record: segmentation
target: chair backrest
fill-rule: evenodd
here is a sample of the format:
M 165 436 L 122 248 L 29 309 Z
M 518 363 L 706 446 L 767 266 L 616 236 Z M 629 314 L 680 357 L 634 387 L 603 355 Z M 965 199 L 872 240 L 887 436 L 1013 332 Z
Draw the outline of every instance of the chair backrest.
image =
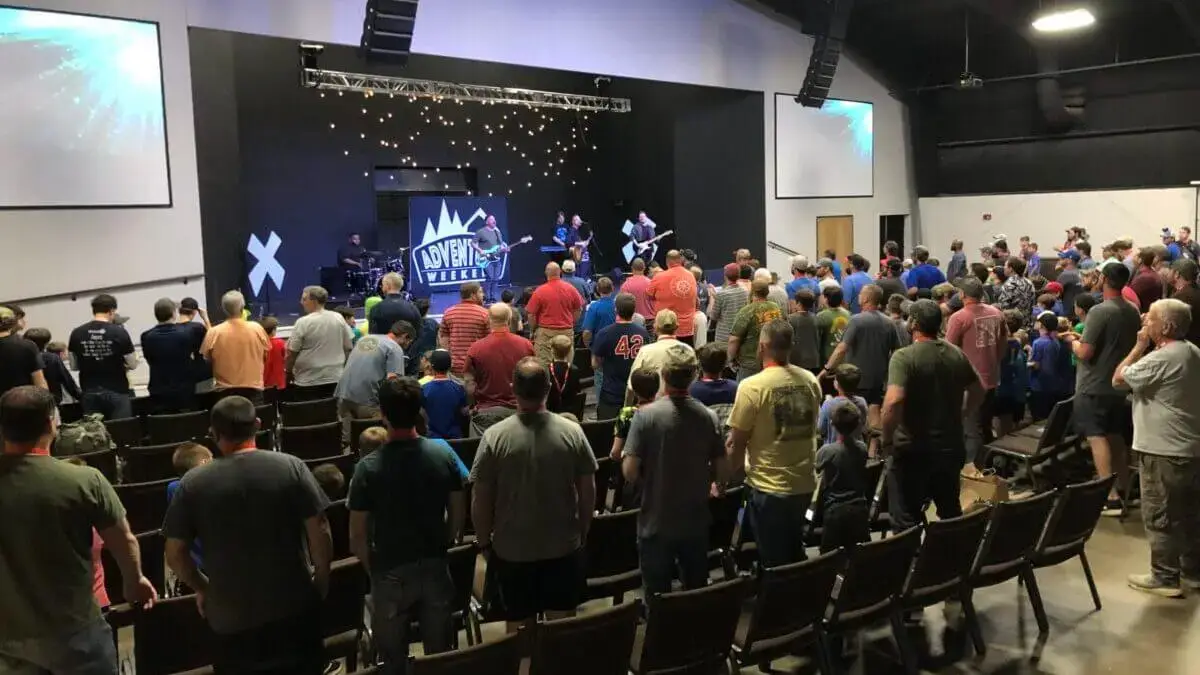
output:
M 918 598 L 926 594 L 946 592 L 952 586 L 957 586 L 964 582 L 969 573 L 990 518 L 990 507 L 985 507 L 959 517 L 931 522 L 926 525 L 924 539 L 905 588 L 905 599 Z
M 711 520 L 709 531 L 709 551 L 726 550 L 731 550 L 734 544 L 733 539 L 734 532 L 737 526 L 739 513 L 745 500 L 745 486 L 737 486 L 726 490 L 723 494 L 709 499 L 709 508 Z
M 574 414 L 576 418 L 582 420 L 586 406 L 587 393 L 584 391 L 580 391 L 571 399 L 564 404 L 565 411 Z
M 597 462 L 597 469 L 594 476 L 595 484 L 595 510 L 602 513 L 608 509 L 608 497 L 616 481 L 616 477 L 620 471 L 620 464 L 610 457 L 598 457 Z
M 577 367 L 579 371 L 580 378 L 586 378 L 594 375 L 594 370 L 591 363 L 591 358 L 592 354 L 589 348 L 584 347 L 574 349 L 573 361 L 573 365 Z
M 620 512 L 599 514 L 593 518 L 585 549 L 586 578 L 605 577 L 640 569 L 637 548 L 637 521 L 640 511 L 635 509 Z
M 321 617 L 322 633 L 323 637 L 331 637 L 352 630 L 359 630 L 363 625 L 364 603 L 367 590 L 367 576 L 360 561 L 355 557 L 336 561 L 331 565 L 329 591 L 322 604 Z
M 195 594 L 166 599 L 161 599 L 151 608 L 143 612 L 136 612 L 134 618 L 134 656 L 139 672 L 154 673 L 174 673 L 203 667 L 213 663 L 213 635 L 209 627 L 198 611 Z
M 727 659 L 740 614 L 742 603 L 749 589 L 750 580 L 744 576 L 732 580 L 714 584 L 704 588 L 660 595 L 653 600 L 637 671 L 641 673 L 660 671 L 707 672 L 706 667 L 718 667 Z
M 1115 474 L 1085 482 L 1067 486 L 1061 490 L 1041 538 L 1036 547 L 1039 552 L 1071 545 L 1082 545 L 1090 538 L 1099 520 L 1108 495 L 1115 480 Z
M 145 428 L 150 443 L 155 445 L 170 443 L 176 443 L 204 438 L 209 435 L 211 415 L 205 411 L 197 411 L 174 414 L 152 415 L 145 418 Z
M 275 430 L 262 429 L 256 433 L 255 439 L 257 448 L 265 450 L 276 450 L 275 434 Z
M 103 422 L 114 444 L 118 447 L 126 447 L 140 445 L 145 437 L 141 418 L 135 417 L 108 420 Z
M 131 530 L 135 533 L 139 533 L 157 530 L 162 527 L 167 508 L 167 486 L 172 479 L 145 482 L 119 484 L 113 487 L 125 508 Z
M 260 423 L 260 429 L 265 430 L 274 430 L 278 423 L 278 409 L 274 403 L 265 403 L 260 405 L 256 405 L 256 414 Z
M 280 413 L 284 426 L 308 426 L 328 423 L 337 421 L 337 402 L 335 398 L 324 398 L 310 401 L 290 402 L 280 403 Z
M 835 626 L 845 619 L 862 618 L 882 612 L 898 597 L 902 590 L 921 542 L 921 527 L 913 527 L 894 536 L 855 545 L 851 550 L 841 585 L 834 599 L 829 621 Z
M 519 634 L 512 634 L 495 641 L 455 651 L 447 652 L 435 655 L 418 657 L 412 660 L 408 675 L 519 675 L 520 669 L 522 639 Z
M 350 442 L 350 448 L 352 453 L 356 455 L 360 452 L 359 440 L 361 435 L 366 429 L 379 426 L 382 427 L 384 423 L 379 419 L 351 419 Z
M 534 634 L 529 675 L 627 675 L 641 606 L 639 600 L 569 618 L 539 623 Z
M 1059 443 L 1066 437 L 1073 414 L 1073 397 L 1054 404 L 1050 414 L 1045 423 L 1042 434 L 1038 441 L 1038 450 L 1053 447 Z
M 110 483 L 115 483 L 118 481 L 117 458 L 116 452 L 112 450 L 103 450 L 98 452 L 86 453 L 76 456 L 85 462 L 89 466 L 97 470 L 108 479 Z
M 313 459 L 325 457 L 341 453 L 342 448 L 341 439 L 342 428 L 339 422 L 328 423 L 294 427 L 284 426 L 280 429 L 280 449 L 284 452 L 305 459 Z
M 160 530 L 155 530 L 137 535 L 142 565 L 142 572 L 158 591 L 161 597 L 165 594 L 165 539 Z M 116 559 L 108 548 L 102 548 L 101 553 L 101 562 L 104 574 L 104 585 L 111 605 L 117 605 L 125 602 L 122 573 Z
M 155 406 L 155 400 L 149 396 L 136 396 L 131 399 L 131 409 L 133 417 L 143 418 L 154 412 Z
M 469 611 L 472 590 L 475 579 L 475 573 L 478 556 L 478 549 L 472 544 L 467 543 L 450 549 L 447 553 L 447 563 L 455 590 L 452 610 L 458 612 L 465 612 Z
M 788 636 L 814 625 L 824 617 L 835 582 L 846 561 L 845 551 L 835 550 L 816 558 L 777 567 L 763 569 L 758 577 L 756 598 L 745 640 L 745 649 L 750 649 L 753 643 Z
M 461 460 L 468 470 L 471 470 L 482 437 L 472 437 L 474 438 L 455 439 L 447 441 L 451 447 Z
M 340 454 L 327 457 L 302 460 L 311 471 L 322 464 L 331 464 L 337 467 L 342 474 L 345 481 L 347 491 L 354 472 L 359 457 L 355 454 L 352 453 L 348 454 Z
M 349 512 L 346 499 L 331 502 L 325 513 L 330 526 L 334 560 L 341 560 L 352 556 L 349 544 Z
M 1025 499 L 998 503 L 993 506 L 992 515 L 972 569 L 973 576 L 992 568 L 1019 562 L 1027 557 L 1041 537 L 1056 497 L 1056 492 L 1048 491 Z
M 83 412 L 81 402 L 75 402 L 59 404 L 59 411 L 62 424 L 67 424 L 79 421 L 83 418 Z
M 600 457 L 610 456 L 614 434 L 614 426 L 612 421 L 592 421 L 582 423 L 582 428 L 595 456 Z
M 137 482 L 155 481 L 178 477 L 172 461 L 175 450 L 179 447 L 180 443 L 168 443 L 160 445 L 123 447 L 117 451 L 123 461 L 121 469 L 121 477 L 123 481 L 132 483 Z

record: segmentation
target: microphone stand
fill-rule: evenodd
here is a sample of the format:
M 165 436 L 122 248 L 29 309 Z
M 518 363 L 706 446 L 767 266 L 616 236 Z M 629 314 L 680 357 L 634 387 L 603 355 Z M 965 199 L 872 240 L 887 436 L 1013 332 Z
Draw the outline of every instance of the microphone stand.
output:
M 589 250 L 594 243 L 596 251 L 602 253 L 597 229 L 585 221 L 583 223 L 591 228 L 591 232 L 589 246 Z M 592 270 L 593 268 L 593 276 L 598 269 L 596 266 L 596 261 L 592 261 L 593 263 Z

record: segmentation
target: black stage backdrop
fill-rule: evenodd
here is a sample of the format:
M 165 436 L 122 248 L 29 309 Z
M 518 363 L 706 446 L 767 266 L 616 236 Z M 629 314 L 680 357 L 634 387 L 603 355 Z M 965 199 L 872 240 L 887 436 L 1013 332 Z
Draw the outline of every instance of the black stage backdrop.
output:
M 536 241 L 513 252 L 511 263 L 513 283 L 538 282 L 545 262 L 536 245 L 550 244 L 556 210 L 577 213 L 597 228 L 603 248 L 593 266 L 597 272 L 622 264 L 620 225 L 644 208 L 660 227 L 678 232 L 666 245 L 697 249 L 706 268 L 721 265 L 736 247 L 765 248 L 764 103 L 761 93 L 615 78 L 603 93 L 632 99 L 632 114 L 587 114 L 520 107 L 354 94 L 321 93 L 299 87 L 297 42 L 293 40 L 192 28 L 190 42 L 202 222 L 209 306 L 215 306 L 223 291 L 246 286 L 245 246 L 251 232 L 264 241 L 273 230 L 284 240 L 277 259 L 287 271 L 282 297 L 272 288 L 274 313 L 295 312 L 302 286 L 319 282 L 318 267 L 335 264 L 335 251 L 351 230 L 362 233 L 367 248 L 407 240 L 407 232 L 378 231 L 375 187 L 377 170 L 414 165 L 436 188 L 440 171 L 461 171 L 480 195 L 507 196 L 510 239 L 531 233 Z M 594 75 L 418 55 L 403 69 L 362 63 L 351 46 L 328 46 L 320 61 L 320 68 L 575 93 L 596 93 Z

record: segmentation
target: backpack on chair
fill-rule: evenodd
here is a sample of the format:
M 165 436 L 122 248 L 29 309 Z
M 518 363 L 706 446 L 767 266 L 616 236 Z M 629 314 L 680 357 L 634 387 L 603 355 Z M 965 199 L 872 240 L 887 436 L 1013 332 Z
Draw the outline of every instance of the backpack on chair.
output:
M 115 445 L 107 428 L 103 422 L 103 414 L 93 413 L 85 416 L 77 422 L 61 425 L 54 446 L 54 456 L 63 457 L 114 449 Z

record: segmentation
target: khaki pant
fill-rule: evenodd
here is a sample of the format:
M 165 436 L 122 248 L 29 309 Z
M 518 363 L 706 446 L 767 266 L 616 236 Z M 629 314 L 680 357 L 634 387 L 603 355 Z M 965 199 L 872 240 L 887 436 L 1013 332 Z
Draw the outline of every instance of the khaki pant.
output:
M 378 406 L 365 405 L 356 403 L 345 399 L 338 399 L 338 417 L 342 424 L 342 441 L 343 447 L 349 446 L 353 419 L 381 419 L 381 413 Z
M 551 341 L 555 336 L 564 335 L 572 340 L 572 351 L 568 354 L 567 363 L 573 363 L 574 340 L 574 331 L 572 328 L 562 329 L 557 329 L 538 327 L 534 334 L 534 344 L 536 357 L 545 365 L 549 365 L 553 360 L 553 352 L 551 346 Z

